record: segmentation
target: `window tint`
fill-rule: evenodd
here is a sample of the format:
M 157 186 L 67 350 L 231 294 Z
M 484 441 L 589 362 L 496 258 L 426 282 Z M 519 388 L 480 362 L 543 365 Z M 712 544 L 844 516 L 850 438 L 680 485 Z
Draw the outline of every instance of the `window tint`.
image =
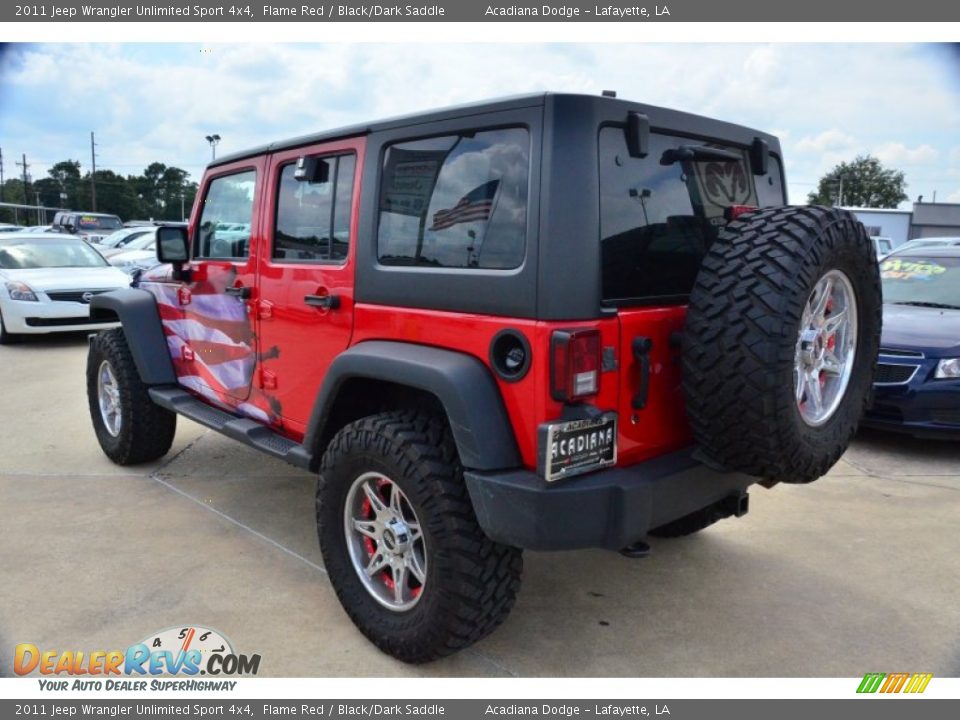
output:
M 275 260 L 297 262 L 326 261 L 343 261 L 348 255 L 355 155 L 324 158 L 328 168 L 327 181 L 315 183 L 295 180 L 296 164 L 292 163 L 282 167 L 277 200 L 276 226 L 274 236 L 273 256 Z
M 438 137 L 397 144 L 389 147 L 385 155 L 379 201 L 378 254 L 381 263 L 388 265 L 410 265 L 458 268 L 513 269 L 522 263 L 525 251 L 526 213 L 529 176 L 529 133 L 521 127 Z
M 256 173 L 252 170 L 215 178 L 208 187 L 200 220 L 196 256 L 201 258 L 238 259 L 248 258 Z
M 608 127 L 600 129 L 600 168 L 601 250 L 603 299 L 611 301 L 675 298 L 681 300 L 689 294 L 704 255 L 726 221 L 724 215 L 726 208 L 733 205 L 753 206 L 783 204 L 779 167 L 772 157 L 769 176 L 777 175 L 774 188 L 765 176 L 757 179 L 766 186 L 760 200 L 746 150 L 693 139 L 651 133 L 648 154 L 644 159 L 629 156 L 623 129 Z
M 929 257 L 912 253 L 907 255 L 896 255 L 881 262 L 880 271 L 882 281 L 883 299 L 885 303 L 912 303 L 942 305 L 953 307 L 960 307 L 960 258 L 947 256 L 941 257 Z

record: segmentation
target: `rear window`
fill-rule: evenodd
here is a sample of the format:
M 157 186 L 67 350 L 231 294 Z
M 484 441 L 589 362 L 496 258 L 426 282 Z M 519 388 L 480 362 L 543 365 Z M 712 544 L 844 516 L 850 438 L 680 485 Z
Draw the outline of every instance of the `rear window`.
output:
M 82 215 L 78 219 L 78 225 L 81 230 L 114 230 L 122 228 L 122 224 L 118 217 L 107 216 L 109 217 Z
M 705 254 L 725 222 L 725 208 L 735 205 L 764 207 L 785 204 L 779 163 L 771 156 L 768 175 L 758 178 L 751 173 L 748 150 L 705 141 L 654 133 L 650 135 L 649 152 L 645 158 L 630 157 L 622 128 L 606 127 L 600 130 L 600 230 L 603 300 L 616 303 L 685 302 Z
M 385 154 L 379 200 L 378 257 L 381 264 L 390 265 L 490 269 L 514 269 L 522 263 L 525 251 L 526 215 L 529 177 L 529 132 L 522 128 L 508 128 L 443 136 L 391 145 Z

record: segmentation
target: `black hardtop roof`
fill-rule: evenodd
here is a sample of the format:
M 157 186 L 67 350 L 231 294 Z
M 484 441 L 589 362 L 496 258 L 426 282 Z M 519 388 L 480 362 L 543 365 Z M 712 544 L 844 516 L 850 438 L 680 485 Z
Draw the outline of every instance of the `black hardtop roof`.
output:
M 295 137 L 225 155 L 210 163 L 208 167 L 216 167 L 240 160 L 272 152 L 339 139 L 364 135 L 380 131 L 393 130 L 420 124 L 507 110 L 542 106 L 548 98 L 573 99 L 586 103 L 623 105 L 623 111 L 636 110 L 651 114 L 651 124 L 669 128 L 681 120 L 709 125 L 711 130 L 725 135 L 730 130 L 736 129 L 741 132 L 748 128 L 689 113 L 660 107 L 641 104 L 624 99 L 601 95 L 540 92 L 493 99 L 403 115 L 369 123 L 363 123 Z M 770 140 L 777 140 L 764 132 L 750 130 L 754 135 Z
M 299 136 L 223 156 L 210 163 L 208 167 L 214 167 L 238 160 L 271 152 L 331 140 L 368 134 L 377 131 L 394 129 L 421 123 L 490 112 L 542 105 L 546 92 L 513 96 L 403 115 L 373 122 L 340 127 L 326 131 Z

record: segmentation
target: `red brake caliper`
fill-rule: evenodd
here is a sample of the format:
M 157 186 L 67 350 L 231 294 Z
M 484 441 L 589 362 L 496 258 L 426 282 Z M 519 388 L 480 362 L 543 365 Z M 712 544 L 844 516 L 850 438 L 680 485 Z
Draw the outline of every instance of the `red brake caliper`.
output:
M 827 340 L 826 346 L 829 351 L 833 352 L 836 342 L 835 338 L 836 332 L 834 332 Z M 831 297 L 826 304 L 825 311 L 826 314 L 832 314 L 833 301 Z M 826 379 L 822 370 L 819 376 L 819 381 L 822 387 L 825 383 Z
M 370 499 L 364 496 L 361 506 L 361 514 L 364 518 L 372 520 L 375 516 Z M 376 543 L 370 538 L 364 535 L 364 546 L 370 560 L 377 552 Z M 381 578 L 385 586 L 390 590 L 394 590 L 394 582 L 390 570 L 385 568 L 381 573 Z M 377 490 L 378 494 L 385 504 L 389 505 L 389 499 L 383 497 L 382 491 L 389 483 L 384 480 L 378 483 Z M 411 593 L 413 597 L 417 597 L 422 590 L 422 585 L 415 588 L 411 588 Z

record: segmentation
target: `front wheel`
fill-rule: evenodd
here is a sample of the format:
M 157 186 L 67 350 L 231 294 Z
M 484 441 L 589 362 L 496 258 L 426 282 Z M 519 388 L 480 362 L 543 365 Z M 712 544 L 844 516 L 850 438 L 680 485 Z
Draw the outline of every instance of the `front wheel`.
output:
M 87 374 L 87 389 L 89 409 L 96 436 L 105 454 L 118 465 L 133 465 L 153 461 L 165 455 L 172 445 L 176 428 L 176 414 L 156 405 L 149 396 L 147 386 L 142 382 L 122 329 L 116 328 L 98 333 L 92 344 L 88 355 Z
M 318 533 L 325 566 L 341 604 L 358 628 L 384 652 L 411 664 L 431 661 L 464 648 L 491 633 L 507 616 L 519 591 L 522 562 L 521 550 L 491 541 L 479 527 L 464 484 L 455 446 L 444 421 L 412 411 L 390 412 L 364 418 L 344 427 L 333 439 L 324 456 L 317 488 Z

